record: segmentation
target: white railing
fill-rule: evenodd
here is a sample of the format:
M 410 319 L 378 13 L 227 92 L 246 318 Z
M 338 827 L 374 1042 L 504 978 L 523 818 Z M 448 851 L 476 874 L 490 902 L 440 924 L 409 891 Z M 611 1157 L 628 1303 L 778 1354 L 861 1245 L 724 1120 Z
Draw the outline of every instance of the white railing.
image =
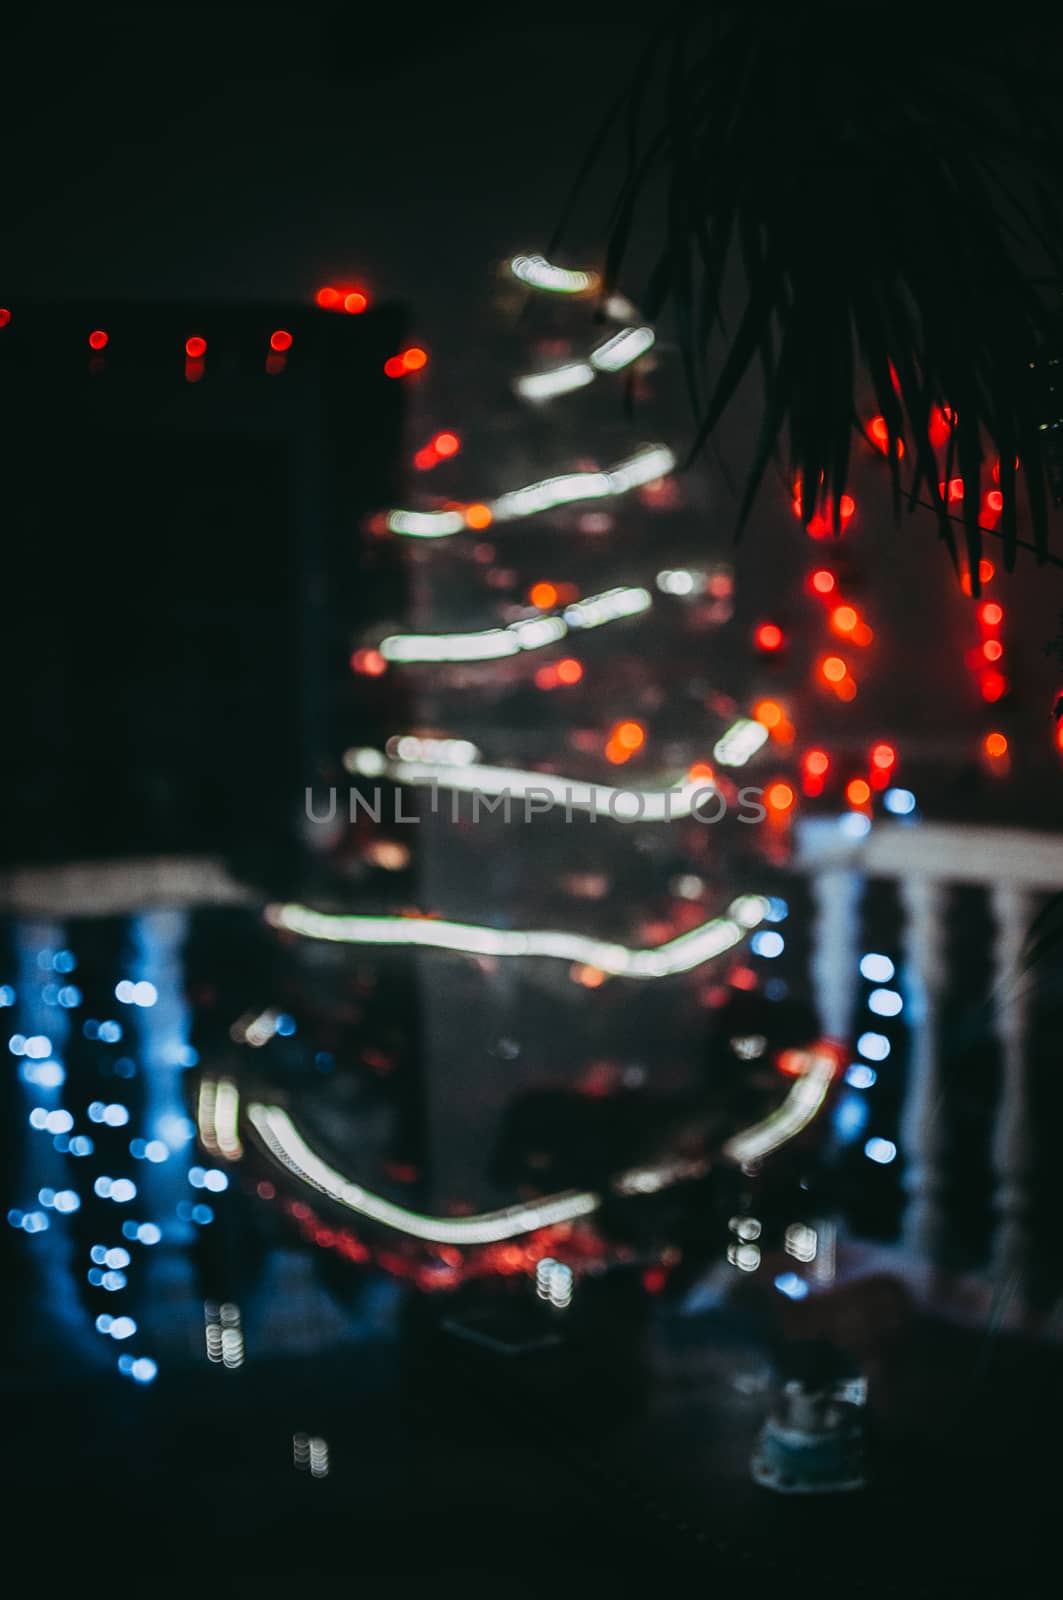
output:
M 879 824 L 855 838 L 835 819 L 809 819 L 798 824 L 794 868 L 808 879 L 815 909 L 811 977 L 823 1032 L 841 1039 L 852 1038 L 857 994 L 863 889 L 870 878 L 894 881 L 903 918 L 901 940 L 911 1049 L 899 1137 L 905 1197 L 903 1243 L 919 1256 L 933 1261 L 943 1244 L 948 1225 L 944 1135 L 946 1095 L 940 1048 L 941 1014 L 947 980 L 946 917 L 952 887 L 970 883 L 984 888 L 995 926 L 992 956 L 991 1011 L 1001 1062 L 999 1099 L 993 1110 L 991 1158 L 994 1190 L 993 1268 L 1001 1272 L 1023 1271 L 1028 1255 L 1034 1132 L 1028 1041 L 1031 989 L 1021 970 L 1027 934 L 1044 896 L 1063 889 L 1063 837 L 1011 828 L 919 823 Z

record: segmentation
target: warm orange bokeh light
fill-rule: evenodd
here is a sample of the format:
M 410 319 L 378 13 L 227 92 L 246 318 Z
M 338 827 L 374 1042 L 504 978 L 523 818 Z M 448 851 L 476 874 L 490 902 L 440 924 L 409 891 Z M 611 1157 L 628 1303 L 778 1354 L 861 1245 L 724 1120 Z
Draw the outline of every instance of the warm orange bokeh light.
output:
M 998 732 L 988 734 L 984 741 L 984 747 L 986 754 L 992 758 L 999 758 L 1005 755 L 1008 749 L 1008 742 L 1005 736 Z
M 846 788 L 846 797 L 851 806 L 860 807 L 867 804 L 871 796 L 871 790 L 867 781 L 862 778 L 855 778 L 849 782 Z
M 343 308 L 347 313 L 356 314 L 363 312 L 367 308 L 368 302 L 366 295 L 360 291 L 350 291 L 343 296 Z
M 634 721 L 623 721 L 616 726 L 613 736 L 620 747 L 630 752 L 640 749 L 645 741 L 645 731 L 639 723 Z
M 998 627 L 1003 619 L 1003 609 L 997 602 L 987 602 L 981 606 L 979 614 L 981 622 L 988 627 Z
M 491 511 L 487 505 L 480 503 L 474 503 L 467 506 L 464 513 L 466 525 L 470 528 L 476 530 L 483 529 L 489 526 L 493 520 Z
M 780 781 L 770 785 L 765 794 L 765 802 L 769 809 L 776 812 L 783 813 L 791 809 L 795 801 L 795 794 L 789 784 Z
M 411 347 L 402 353 L 402 360 L 406 371 L 411 372 L 421 370 L 427 365 L 428 359 L 427 353 L 421 347 Z
M 804 760 L 805 769 L 812 775 L 818 777 L 824 776 L 830 765 L 829 756 L 823 750 L 811 750 L 806 753 Z
M 1003 646 L 999 640 L 991 639 L 986 641 L 983 647 L 983 653 L 987 661 L 996 662 L 1002 658 L 1003 654 Z
M 531 587 L 529 594 L 530 603 L 541 609 L 550 608 L 556 604 L 558 597 L 557 589 L 553 584 L 546 582 L 538 582 Z
M 754 719 L 769 729 L 777 728 L 783 721 L 784 715 L 782 707 L 774 700 L 767 699 L 759 702 L 754 709 Z
M 851 605 L 839 605 L 833 612 L 831 618 L 832 628 L 841 635 L 851 634 L 858 625 L 860 620 L 858 612 Z
M 457 435 L 451 432 L 440 432 L 432 442 L 437 454 L 444 458 L 450 457 L 456 454 L 460 447 L 460 441 Z
M 813 591 L 820 595 L 826 595 L 832 593 L 836 588 L 836 579 L 833 573 L 826 569 L 818 569 L 812 573 L 810 581 Z
M 890 744 L 883 742 L 875 745 L 871 752 L 871 762 L 873 766 L 882 769 L 889 769 L 896 763 L 896 751 Z
M 583 675 L 583 668 L 580 662 L 574 658 L 564 658 L 556 664 L 556 673 L 559 681 L 567 685 L 575 684 L 580 681 Z
M 840 684 L 846 678 L 848 671 L 845 662 L 838 656 L 828 656 L 822 662 L 820 668 L 821 675 L 826 682 L 832 685 Z
M 857 695 L 857 686 L 854 680 L 848 675 L 836 686 L 835 691 L 839 699 L 847 703 L 852 701 Z
M 714 770 L 710 764 L 703 762 L 697 762 L 692 765 L 688 772 L 688 779 L 693 782 L 700 781 L 713 781 L 715 777 Z

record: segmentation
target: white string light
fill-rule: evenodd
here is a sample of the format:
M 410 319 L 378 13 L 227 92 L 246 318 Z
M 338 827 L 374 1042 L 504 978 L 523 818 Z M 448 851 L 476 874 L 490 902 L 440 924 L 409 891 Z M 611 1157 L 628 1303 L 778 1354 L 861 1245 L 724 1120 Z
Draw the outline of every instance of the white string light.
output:
M 686 818 L 719 791 L 710 781 L 688 782 L 657 790 L 620 788 L 561 777 L 555 774 L 459 762 L 390 760 L 374 749 L 353 749 L 345 752 L 344 765 L 353 775 L 369 777 L 382 776 L 413 787 L 441 787 L 447 790 L 491 796 L 508 795 L 514 798 L 541 797 L 552 806 L 624 822 L 655 822 Z
M 436 635 L 414 634 L 389 635 L 377 647 L 384 659 L 400 664 L 434 662 L 463 662 L 499 659 L 557 643 L 572 629 L 588 629 L 643 612 L 652 606 L 652 597 L 647 589 L 631 587 L 614 589 L 568 606 L 562 613 L 530 617 L 500 628 L 472 632 Z
M 516 256 L 510 260 L 509 267 L 512 275 L 525 285 L 547 292 L 580 295 L 594 291 L 599 285 L 599 275 L 595 272 L 560 268 L 550 263 L 541 254 Z
M 487 957 L 545 957 L 591 967 L 609 975 L 641 979 L 663 978 L 694 969 L 737 945 L 766 915 L 770 905 L 762 895 L 744 895 L 733 901 L 724 917 L 715 918 L 653 949 L 637 950 L 570 931 L 519 931 L 419 917 L 330 914 L 294 903 L 268 905 L 264 914 L 271 926 L 309 938 L 344 944 L 429 948 Z
M 662 444 L 643 448 L 612 468 L 602 471 L 571 473 L 543 480 L 507 493 L 486 504 L 494 523 L 517 520 L 568 504 L 623 494 L 634 488 L 659 480 L 674 471 L 676 459 L 672 451 Z M 465 514 L 458 511 L 419 512 L 399 509 L 387 514 L 387 527 L 394 533 L 408 537 L 431 538 L 448 537 L 463 531 L 467 525 Z

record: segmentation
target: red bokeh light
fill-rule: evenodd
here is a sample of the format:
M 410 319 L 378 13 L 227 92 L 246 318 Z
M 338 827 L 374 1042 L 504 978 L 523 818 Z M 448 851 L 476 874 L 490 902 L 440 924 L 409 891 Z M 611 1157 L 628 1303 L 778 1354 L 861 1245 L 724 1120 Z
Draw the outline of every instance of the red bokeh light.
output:
M 986 505 L 988 510 L 999 514 L 1003 508 L 1003 494 L 998 490 L 988 491 L 986 498 Z
M 827 595 L 833 592 L 837 586 L 837 582 L 833 573 L 826 569 L 817 569 L 811 574 L 810 583 L 811 587 L 816 594 Z
M 342 303 L 344 311 L 350 314 L 358 314 L 364 311 L 368 305 L 368 299 L 363 292 L 355 290 L 345 293 Z
M 632 752 L 641 748 L 645 741 L 645 729 L 636 721 L 625 721 L 618 724 L 614 731 L 613 737 L 621 748 Z
M 405 375 L 406 370 L 404 362 L 401 356 L 396 355 L 389 358 L 384 365 L 384 372 L 390 378 L 400 378 Z
M 783 641 L 783 632 L 777 624 L 767 622 L 759 625 L 755 630 L 754 639 L 757 648 L 765 652 L 774 652 L 781 648 Z
M 318 290 L 315 297 L 318 306 L 325 309 L 334 309 L 340 305 L 342 298 L 340 291 L 331 286 L 325 286 Z
M 896 762 L 896 751 L 890 744 L 883 742 L 875 745 L 871 752 L 871 762 L 874 767 L 886 770 L 890 769 Z
M 11 322 L 12 314 L 9 308 L 4 307 L 0 307 L 0 328 L 6 327 Z
M 847 668 L 845 662 L 838 656 L 829 656 L 824 659 L 820 666 L 820 673 L 825 682 L 832 685 L 840 684 L 847 675 Z
M 948 418 L 941 408 L 934 406 L 931 410 L 928 430 L 930 442 L 935 448 L 941 447 L 947 443 L 950 432 L 950 423 Z
M 411 347 L 402 354 L 403 365 L 408 372 L 412 372 L 420 370 L 426 366 L 428 359 L 427 353 L 419 347 Z
M 1003 619 L 1003 609 L 997 602 L 986 602 L 980 607 L 979 616 L 981 621 L 985 626 L 993 628 L 998 627 Z
M 109 340 L 109 336 L 104 330 L 93 330 L 88 337 L 88 343 L 91 350 L 98 351 L 102 351 L 108 344 Z
M 807 771 L 814 776 L 821 777 L 825 775 L 829 768 L 830 762 L 829 757 L 825 751 L 815 749 L 807 752 L 804 758 L 804 765 Z
M 273 351 L 280 353 L 288 351 L 293 343 L 293 336 L 287 330 L 277 330 L 272 333 L 270 340 L 270 346 Z
M 982 674 L 980 682 L 980 688 L 983 699 L 988 703 L 996 703 L 1007 693 L 1008 683 L 1003 673 L 995 670 L 990 670 Z
M 460 448 L 460 441 L 457 435 L 451 432 L 441 432 L 435 438 L 432 443 L 437 454 L 444 459 L 456 454 Z
M 991 639 L 986 641 L 983 647 L 983 653 L 986 660 L 990 662 L 997 662 L 1003 657 L 1003 646 L 999 640 Z
M 198 360 L 204 356 L 207 349 L 207 341 L 199 336 L 192 336 L 186 341 L 185 350 L 188 357 L 193 360 Z
M 351 657 L 350 664 L 353 671 L 362 675 L 375 677 L 383 674 L 387 668 L 387 661 L 377 649 L 363 648 L 354 652 Z

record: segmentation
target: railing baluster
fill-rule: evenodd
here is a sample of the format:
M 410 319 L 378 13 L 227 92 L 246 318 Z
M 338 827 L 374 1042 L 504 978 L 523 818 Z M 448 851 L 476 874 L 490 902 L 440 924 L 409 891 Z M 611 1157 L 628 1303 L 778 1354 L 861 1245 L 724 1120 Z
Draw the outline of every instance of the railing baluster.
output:
M 1027 1264 L 1029 1188 L 1033 1156 L 1030 1071 L 1026 1038 L 1031 996 L 1031 980 L 1021 972 L 1020 959 L 1034 909 L 1029 892 L 1013 884 L 998 882 L 992 886 L 991 902 L 996 923 L 994 954 L 995 984 L 993 998 L 995 1028 L 1001 1051 L 1001 1090 L 994 1133 L 992 1154 L 996 1180 L 997 1225 L 993 1243 L 993 1265 L 998 1272 L 1021 1272 Z
M 941 999 L 946 977 L 944 917 L 947 891 L 944 883 L 924 876 L 908 876 L 900 879 L 899 896 L 905 919 L 902 938 L 904 952 L 910 1049 L 907 1086 L 900 1122 L 900 1145 L 905 1164 L 903 1184 L 907 1199 L 902 1236 L 907 1247 L 932 1261 L 939 1255 L 944 1239 L 945 1137 L 944 1088 L 939 1049 Z

